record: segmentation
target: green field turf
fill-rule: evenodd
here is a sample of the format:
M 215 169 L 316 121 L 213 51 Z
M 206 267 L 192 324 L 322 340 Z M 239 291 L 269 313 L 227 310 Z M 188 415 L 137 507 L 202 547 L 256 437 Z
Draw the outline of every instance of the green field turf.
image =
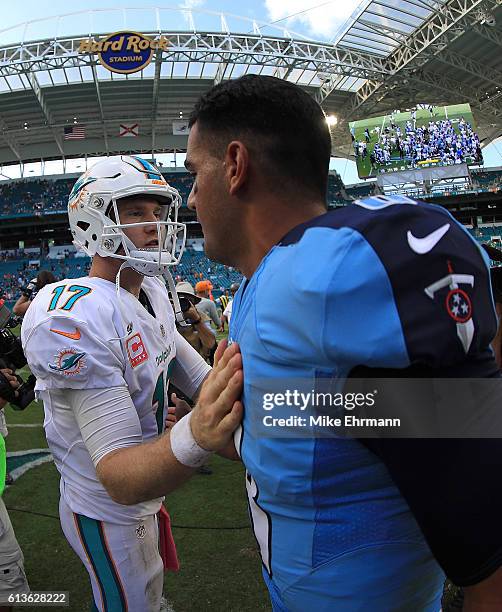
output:
M 210 611 L 219 612 L 261 611 L 270 610 L 268 594 L 261 575 L 261 563 L 248 516 L 243 465 L 214 456 L 210 465 L 213 470 L 213 475 L 196 475 L 179 490 L 167 496 L 166 505 L 170 513 L 181 567 L 179 573 L 166 573 L 164 593 L 176 612 Z M 70 592 L 70 607 L 65 609 L 74 612 L 91 610 L 91 590 L 85 570 L 67 543 L 61 531 L 58 518 L 59 476 L 52 461 L 28 471 L 4 492 L 4 499 L 25 557 L 25 569 L 32 590 L 61 590 Z M 7 452 L 47 447 L 43 430 L 43 407 L 33 402 L 25 411 L 17 412 L 6 406 L 7 421 L 10 428 L 6 442 Z M 41 608 L 21 607 L 15 609 L 34 612 Z M 16 427 L 17 424 L 34 424 L 34 428 Z M 26 368 L 19 372 L 25 377 L 28 372 Z
M 359 155 L 356 159 L 358 174 L 360 178 L 375 177 L 383 168 L 388 172 L 393 169 L 406 170 L 412 167 L 406 160 L 391 161 L 387 164 L 379 164 L 371 165 L 370 156 L 377 142 L 377 134 L 371 131 L 378 126 L 381 134 L 385 127 L 390 127 L 390 115 L 376 117 L 352 122 L 348 126 L 354 129 L 354 136 L 356 141 L 365 141 L 365 127 L 370 130 L 371 140 L 368 144 L 368 155 L 363 159 Z M 428 109 L 417 109 L 416 116 L 416 126 L 420 127 L 429 123 L 430 120 L 439 121 L 447 118 L 451 120 L 458 120 L 462 117 L 474 127 L 473 115 L 469 104 L 458 104 L 445 107 L 434 107 L 434 114 L 432 118 Z M 405 132 L 406 121 L 411 120 L 411 112 L 402 112 L 395 115 L 394 122 Z

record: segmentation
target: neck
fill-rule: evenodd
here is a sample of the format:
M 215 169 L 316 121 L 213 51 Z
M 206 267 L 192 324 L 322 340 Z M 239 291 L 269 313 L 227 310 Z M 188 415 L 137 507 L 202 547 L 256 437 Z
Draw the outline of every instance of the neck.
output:
M 327 212 L 323 202 L 306 202 L 304 206 L 295 204 L 294 209 L 289 202 L 272 204 L 268 201 L 264 206 L 250 207 L 250 213 L 245 222 L 244 234 L 247 238 L 244 244 L 247 244 L 247 248 L 242 250 L 236 258 L 235 267 L 241 271 L 248 280 L 253 274 L 266 254 L 290 231 L 295 227 Z
M 123 260 L 115 259 L 111 257 L 102 257 L 96 254 L 93 258 L 91 267 L 89 273 L 89 277 L 98 277 L 111 282 L 115 283 L 116 277 Z M 140 274 L 131 268 L 126 268 L 121 272 L 120 279 L 120 286 L 138 298 L 144 276 Z

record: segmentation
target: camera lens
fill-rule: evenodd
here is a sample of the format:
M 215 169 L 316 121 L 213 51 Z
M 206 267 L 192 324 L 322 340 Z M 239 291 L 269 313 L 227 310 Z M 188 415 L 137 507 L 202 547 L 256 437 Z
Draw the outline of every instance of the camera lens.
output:
M 181 295 L 179 299 L 180 303 L 180 307 L 182 312 L 185 312 L 189 310 L 191 306 L 191 303 L 189 299 L 185 297 L 181 297 Z

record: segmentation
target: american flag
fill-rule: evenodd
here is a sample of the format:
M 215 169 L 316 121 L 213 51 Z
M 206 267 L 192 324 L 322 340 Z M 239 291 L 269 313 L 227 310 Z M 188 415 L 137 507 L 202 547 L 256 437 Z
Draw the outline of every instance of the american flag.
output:
M 78 124 L 71 125 L 73 126 L 64 127 L 64 140 L 68 140 L 85 139 L 85 126 Z

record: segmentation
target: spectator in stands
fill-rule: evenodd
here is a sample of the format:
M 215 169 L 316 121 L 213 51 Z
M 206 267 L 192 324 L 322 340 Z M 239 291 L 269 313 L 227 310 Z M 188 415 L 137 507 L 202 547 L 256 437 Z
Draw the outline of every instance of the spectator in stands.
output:
M 230 287 L 231 297 L 222 313 L 220 330 L 222 333 L 225 329 L 225 323 L 229 326 L 232 313 L 233 300 L 239 288 L 239 283 L 233 283 Z
M 196 178 L 187 205 L 196 212 L 204 234 L 206 256 L 239 269 L 247 279 L 236 295 L 230 341 L 239 343 L 244 367 L 244 420 L 235 442 L 244 463 L 250 513 L 274 610 L 370 610 L 374 612 L 439 610 L 445 571 L 454 582 L 465 587 L 465 611 L 502 610 L 502 491 L 497 479 L 502 471 L 502 439 L 390 439 L 399 434 L 387 430 L 378 437 L 337 436 L 334 423 L 318 434 L 293 425 L 285 436 L 279 423 L 268 428 L 263 420 L 263 389 L 273 398 L 269 410 L 298 419 L 298 406 L 286 400 L 292 411 L 279 412 L 285 398 L 283 382 L 306 380 L 310 391 L 327 378 L 333 390 L 342 391 L 347 377 L 465 377 L 496 378 L 499 371 L 488 346 L 496 328 L 487 267 L 475 241 L 440 207 L 398 197 L 369 198 L 340 210 L 326 211 L 326 188 L 332 145 L 323 110 L 306 91 L 286 80 L 250 74 L 218 84 L 202 96 L 191 115 L 185 165 Z M 328 412 L 331 417 L 345 414 L 343 408 Z
M 43 270 L 38 273 L 36 278 L 31 280 L 22 291 L 22 294 L 14 305 L 13 310 L 14 314 L 18 316 L 24 316 L 36 294 L 46 285 L 57 281 L 55 276 L 51 271 Z
M 201 299 L 197 305 L 197 310 L 207 316 L 207 321 L 211 320 L 214 324 L 217 330 L 220 326 L 220 322 L 215 303 L 210 297 L 213 286 L 209 280 L 202 280 L 197 283 L 195 287 L 195 294 Z

